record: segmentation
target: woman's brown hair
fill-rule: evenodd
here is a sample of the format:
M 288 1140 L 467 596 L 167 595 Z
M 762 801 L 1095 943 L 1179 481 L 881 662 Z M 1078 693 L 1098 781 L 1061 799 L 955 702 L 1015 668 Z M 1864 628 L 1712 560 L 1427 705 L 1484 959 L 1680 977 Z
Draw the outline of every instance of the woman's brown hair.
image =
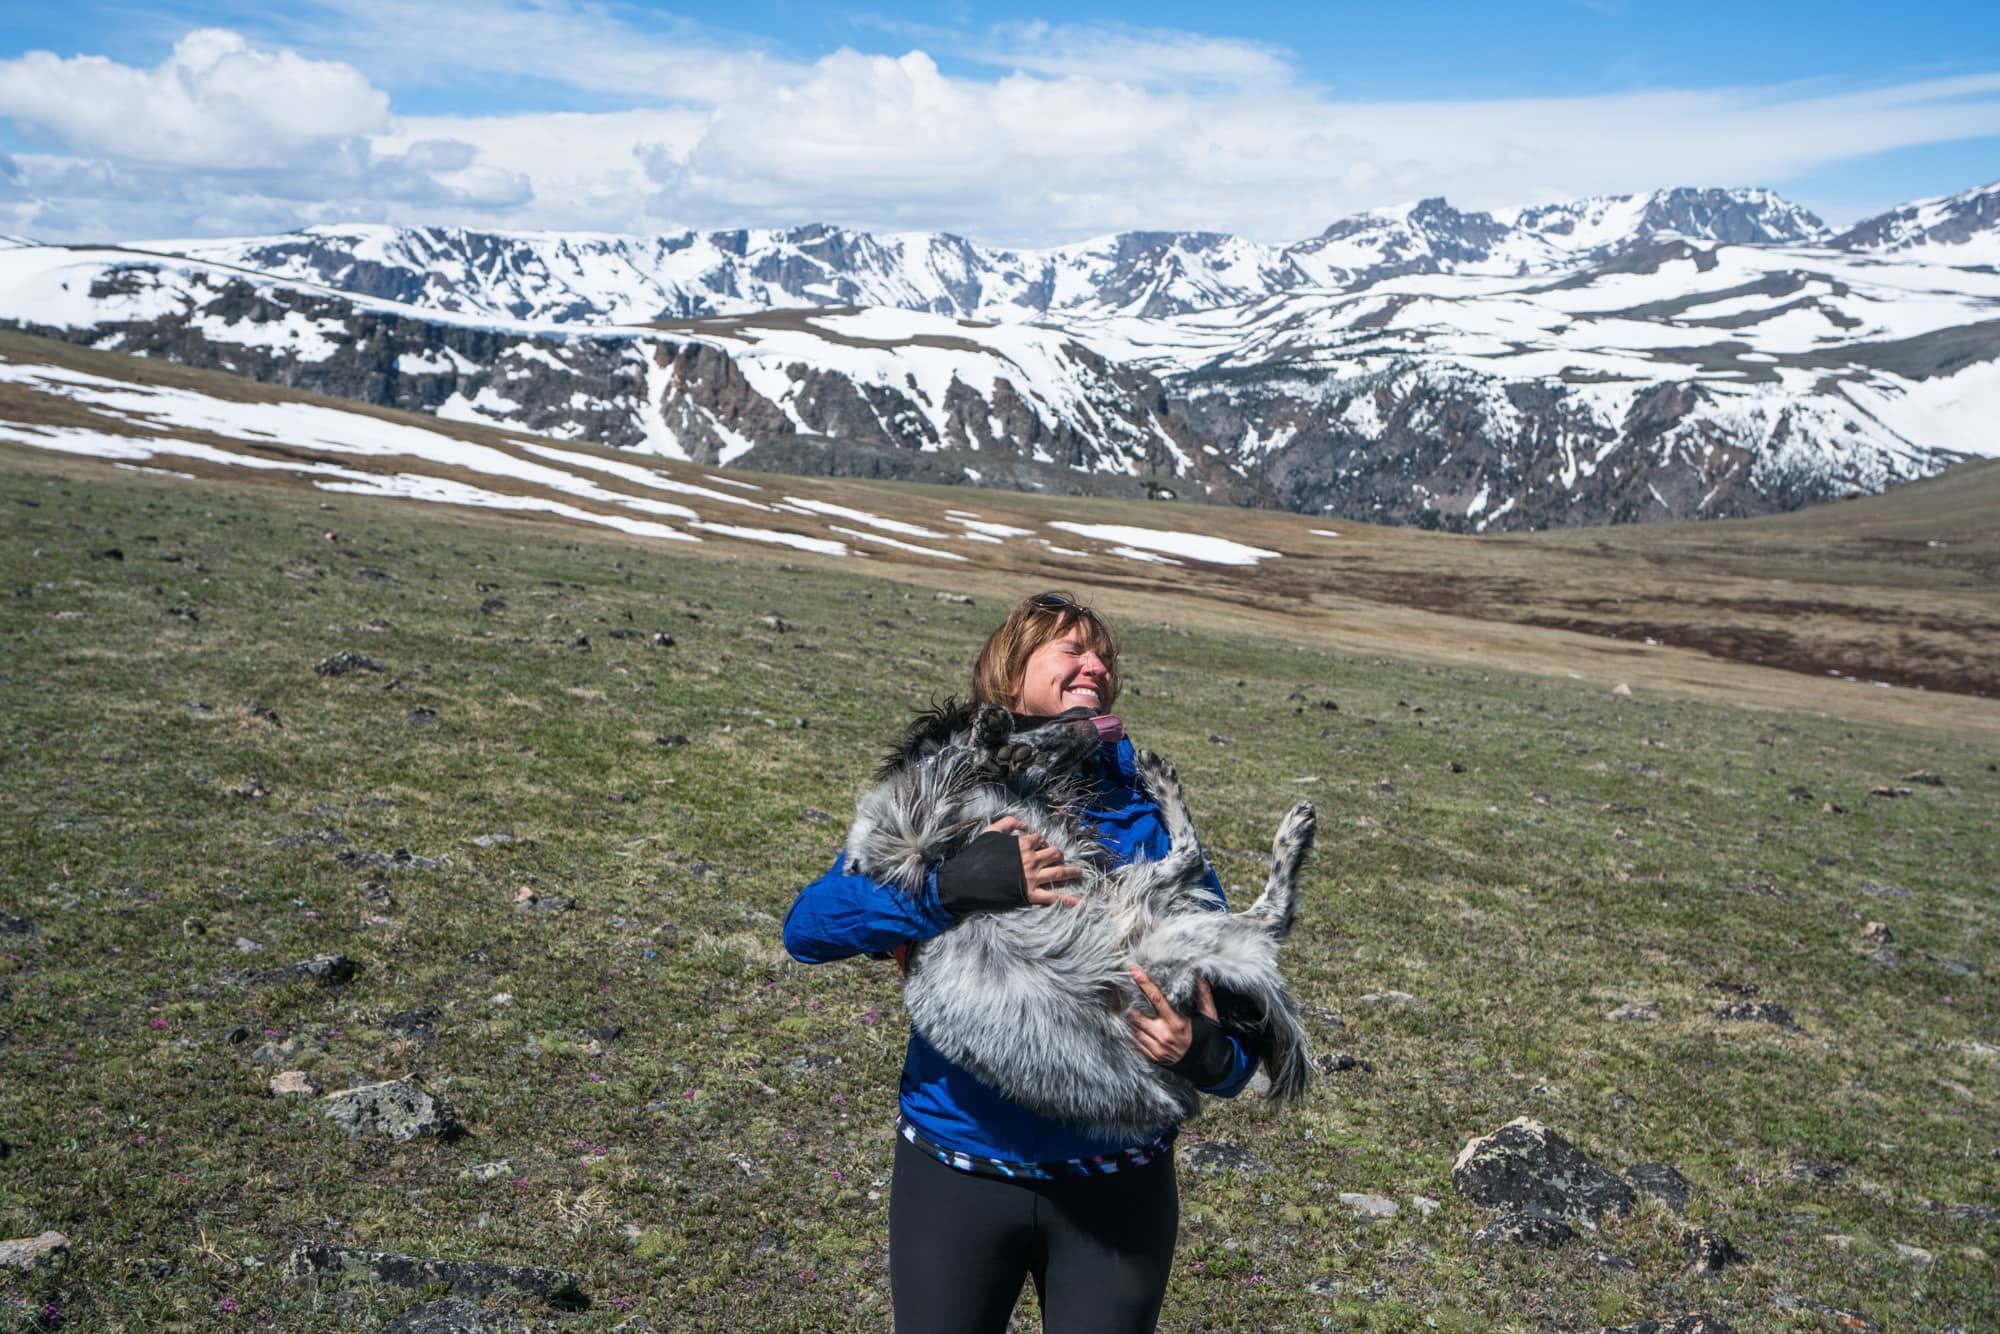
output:
M 1102 659 L 1107 673 L 1100 708 L 1109 712 L 1122 686 L 1116 641 L 1108 626 L 1094 611 L 1061 592 L 1046 592 L 1030 596 L 1016 606 L 983 644 L 972 669 L 970 697 L 973 704 L 992 703 L 1011 708 L 1015 705 L 1029 658 L 1042 646 L 1080 627 L 1087 645 Z

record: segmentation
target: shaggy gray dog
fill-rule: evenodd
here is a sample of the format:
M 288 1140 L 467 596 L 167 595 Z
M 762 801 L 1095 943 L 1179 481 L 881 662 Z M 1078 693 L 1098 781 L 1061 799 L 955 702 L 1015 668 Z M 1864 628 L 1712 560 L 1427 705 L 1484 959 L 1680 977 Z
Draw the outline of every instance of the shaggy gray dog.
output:
M 1134 1007 L 1151 1012 L 1127 969 L 1140 966 L 1179 1010 L 1192 1010 L 1198 977 L 1210 980 L 1223 1027 L 1261 1049 L 1273 1099 L 1289 1100 L 1304 1092 L 1308 1070 L 1305 1036 L 1277 964 L 1278 947 L 1293 923 L 1298 868 L 1314 837 L 1315 810 L 1302 801 L 1286 815 L 1276 834 L 1268 886 L 1249 910 L 1229 915 L 1204 883 L 1205 867 L 1174 766 L 1150 752 L 1139 752 L 1138 772 L 1162 814 L 1173 848 L 1168 857 L 1114 867 L 1080 818 L 1089 793 L 1076 771 L 1100 741 L 1093 727 L 1063 719 L 1016 734 L 1007 710 L 947 703 L 920 718 L 859 804 L 846 847 L 847 866 L 915 897 L 923 892 L 929 870 L 995 820 L 1012 814 L 1087 873 L 1066 886 L 1082 903 L 969 915 L 912 952 L 904 999 L 914 1025 L 939 1051 L 1006 1095 L 1041 1114 L 1117 1137 L 1130 1137 L 1194 1115 L 1200 1094 L 1188 1081 L 1141 1055 L 1126 1018 Z

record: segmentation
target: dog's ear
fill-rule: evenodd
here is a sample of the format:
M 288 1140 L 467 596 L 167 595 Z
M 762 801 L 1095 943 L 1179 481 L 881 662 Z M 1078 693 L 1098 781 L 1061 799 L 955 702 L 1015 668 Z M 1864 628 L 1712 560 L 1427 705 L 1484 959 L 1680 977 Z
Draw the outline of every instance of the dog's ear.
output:
M 914 717 L 897 743 L 885 756 L 877 775 L 878 781 L 887 777 L 927 751 L 938 749 L 966 727 L 973 711 L 970 705 L 951 695 L 941 701 L 937 701 Z

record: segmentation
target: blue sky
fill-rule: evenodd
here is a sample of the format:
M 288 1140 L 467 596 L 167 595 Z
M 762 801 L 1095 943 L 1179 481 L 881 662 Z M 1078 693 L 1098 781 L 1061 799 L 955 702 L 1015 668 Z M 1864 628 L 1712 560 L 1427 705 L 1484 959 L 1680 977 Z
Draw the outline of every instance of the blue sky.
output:
M 1493 208 L 1680 184 L 1769 186 L 1835 222 L 2000 178 L 2000 23 L 1989 4 L 1729 4 L 1578 0 L 1531 4 L 1196 3 L 849 7 L 743 0 L 724 9 L 551 0 L 331 0 L 28 4 L 8 0 L 0 28 L 0 229 L 55 239 L 276 230 L 317 221 L 369 220 L 638 230 L 827 221 L 879 228 L 945 228 L 1002 244 L 1048 244 L 1130 227 L 1211 227 L 1276 241 L 1311 234 L 1342 213 L 1443 193 L 1462 206 Z

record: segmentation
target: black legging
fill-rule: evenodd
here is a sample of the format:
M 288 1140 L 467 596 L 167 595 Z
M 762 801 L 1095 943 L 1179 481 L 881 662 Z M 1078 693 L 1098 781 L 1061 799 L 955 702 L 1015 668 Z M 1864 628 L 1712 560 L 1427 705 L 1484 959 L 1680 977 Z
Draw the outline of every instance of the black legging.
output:
M 974 1175 L 947 1166 L 906 1140 L 897 1137 L 890 1205 L 891 1283 L 897 1334 L 975 1334 L 1006 1329 L 1025 1277 L 1032 1277 L 1041 1301 L 1045 1334 L 1143 1334 L 1154 1329 L 1164 1296 L 1178 1227 L 1178 1190 L 1171 1151 L 1145 1165 L 1108 1175 L 1044 1180 L 1014 1180 Z

